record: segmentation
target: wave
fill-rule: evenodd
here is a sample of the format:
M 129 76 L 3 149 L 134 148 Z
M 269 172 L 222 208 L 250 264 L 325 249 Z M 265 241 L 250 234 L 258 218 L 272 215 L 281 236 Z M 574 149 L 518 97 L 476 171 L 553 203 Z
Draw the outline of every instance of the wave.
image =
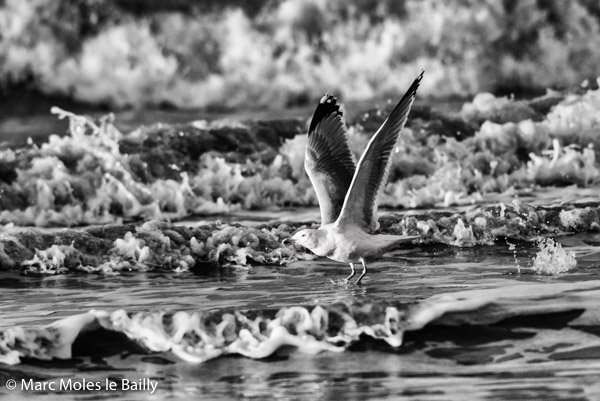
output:
M 124 6 L 131 3 L 133 9 L 148 8 L 147 2 L 86 1 L 73 7 L 62 6 L 50 0 L 23 1 L 9 0 L 0 5 L 0 60 L 0 82 L 25 82 L 47 93 L 71 96 L 81 101 L 118 107 L 167 104 L 182 107 L 235 107 L 251 105 L 276 109 L 320 97 L 324 91 L 335 92 L 347 99 L 362 99 L 402 92 L 419 70 L 427 69 L 428 77 L 421 86 L 421 94 L 437 97 L 462 96 L 484 91 L 534 91 L 553 86 L 575 86 L 584 80 L 596 78 L 599 53 L 600 24 L 594 3 L 589 1 L 520 3 L 477 2 L 395 1 L 380 0 L 339 2 L 289 0 L 254 4 L 250 9 L 245 2 L 235 1 L 195 7 L 190 3 L 187 10 L 178 10 L 186 1 L 137 14 Z
M 141 354 L 172 354 L 189 363 L 200 363 L 226 355 L 241 355 L 248 358 L 261 359 L 293 350 L 309 354 L 324 352 L 342 352 L 373 341 L 385 344 L 389 352 L 395 352 L 410 335 L 410 341 L 431 336 L 433 332 L 446 333 L 453 328 L 465 327 L 490 335 L 490 330 L 497 330 L 495 341 L 501 341 L 503 335 L 510 337 L 516 331 L 537 326 L 557 330 L 570 328 L 590 332 L 597 330 L 598 312 L 591 306 L 600 294 L 600 285 L 596 280 L 577 283 L 518 284 L 492 290 L 479 290 L 437 295 L 422 302 L 408 304 L 376 302 L 333 303 L 310 306 L 294 306 L 270 310 L 226 310 L 191 312 L 156 311 L 150 312 L 91 310 L 85 313 L 65 318 L 44 327 L 25 328 L 17 326 L 0 331 L 0 363 L 17 364 L 24 358 L 37 360 L 68 359 L 74 357 L 74 348 L 78 356 L 95 355 L 103 349 L 103 342 L 113 341 L 108 354 L 134 349 Z M 563 346 L 562 353 L 578 346 Z M 585 346 L 597 345 L 600 341 L 596 339 Z M 469 341 L 477 341 L 472 335 Z
M 191 226 L 160 221 L 150 221 L 142 224 L 110 225 L 55 231 L 6 226 L 0 233 L 0 260 L 5 268 L 20 269 L 26 274 L 49 275 L 71 272 L 81 272 L 101 274 L 113 274 L 123 271 L 143 271 L 154 270 L 183 271 L 202 268 L 208 265 L 222 266 L 226 265 L 249 266 L 254 264 L 273 265 L 284 265 L 296 260 L 310 260 L 316 257 L 303 249 L 284 246 L 281 242 L 300 229 L 317 223 L 275 223 L 252 226 L 216 223 Z M 535 206 L 514 202 L 509 205 L 503 204 L 477 207 L 464 212 L 431 211 L 420 214 L 413 212 L 391 214 L 380 218 L 381 233 L 420 236 L 405 246 L 444 244 L 460 247 L 470 247 L 480 245 L 492 245 L 499 241 L 520 241 L 539 242 L 540 248 L 534 267 L 539 272 L 553 274 L 571 269 L 576 264 L 574 255 L 553 241 L 542 239 L 577 232 L 596 232 L 600 226 L 600 204 L 595 202 L 547 207 Z
M 318 205 L 316 196 L 302 165 L 306 142 L 305 121 L 300 119 L 235 122 L 217 121 L 210 123 L 199 121 L 183 125 L 154 125 L 123 134 L 116 129 L 112 114 L 96 120 L 53 107 L 53 113 L 70 121 L 69 136 L 51 135 L 47 143 L 12 149 L 0 149 L 0 223 L 7 224 L 45 226 L 70 226 L 157 219 L 164 220 L 181 219 L 191 215 L 223 214 L 242 210 L 275 209 Z M 531 186 L 561 186 L 596 187 L 600 181 L 598 162 L 600 143 L 597 133 L 600 90 L 590 90 L 580 95 L 552 94 L 525 102 L 483 94 L 463 106 L 461 117 L 425 108 L 415 108 L 400 138 L 391 169 L 390 181 L 381 195 L 382 207 L 407 208 L 464 205 L 480 202 L 486 194 L 515 194 L 532 191 Z M 370 136 L 388 113 L 385 108 L 371 111 L 349 125 L 349 147 L 359 156 Z

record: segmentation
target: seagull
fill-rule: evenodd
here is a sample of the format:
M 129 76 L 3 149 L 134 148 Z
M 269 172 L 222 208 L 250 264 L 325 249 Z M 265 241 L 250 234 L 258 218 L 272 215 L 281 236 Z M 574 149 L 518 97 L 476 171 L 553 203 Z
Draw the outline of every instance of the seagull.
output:
M 385 253 L 394 249 L 398 244 L 420 237 L 375 234 L 379 227 L 377 213 L 379 196 L 387 182 L 392 160 L 392 152 L 396 145 L 400 133 L 405 124 L 424 72 L 422 71 L 389 116 L 371 139 L 356 166 L 349 147 L 347 131 L 342 110 L 335 97 L 325 94 L 321 99 L 316 109 L 309 127 L 304 167 L 316 193 L 320 207 L 321 225 L 318 229 L 302 229 L 289 239 L 293 243 L 308 249 L 319 256 L 324 256 L 335 261 L 349 263 L 352 273 L 343 281 L 347 283 L 355 274 L 355 263 L 361 262 L 363 269 L 362 273 L 354 284 L 359 284 L 367 272 L 366 261 L 377 259 Z

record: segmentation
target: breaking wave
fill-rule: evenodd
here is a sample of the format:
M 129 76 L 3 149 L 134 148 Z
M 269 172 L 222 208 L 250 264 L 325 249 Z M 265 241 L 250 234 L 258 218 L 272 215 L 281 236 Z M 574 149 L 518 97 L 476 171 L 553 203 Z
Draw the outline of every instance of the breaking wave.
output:
M 78 271 L 90 273 L 113 274 L 122 271 L 143 271 L 154 270 L 185 271 L 191 269 L 203 269 L 208 265 L 221 266 L 225 265 L 248 266 L 255 264 L 282 265 L 297 260 L 310 260 L 316 257 L 302 249 L 291 249 L 281 242 L 306 225 L 301 223 L 265 224 L 251 227 L 219 223 L 204 224 L 189 226 L 158 221 L 150 221 L 142 224 L 109 225 L 49 232 L 32 228 L 6 227 L 0 232 L 0 263 L 6 268 L 19 268 L 26 274 L 49 275 Z M 380 217 L 380 232 L 399 235 L 415 235 L 421 237 L 410 242 L 405 246 L 443 244 L 461 247 L 470 247 L 478 245 L 492 245 L 499 241 L 538 241 L 545 237 L 552 237 L 577 232 L 597 232 L 600 228 L 600 206 L 598 202 L 579 205 L 552 207 L 537 207 L 515 202 L 510 205 L 481 206 L 465 212 L 400 213 Z M 575 265 L 575 258 L 550 239 L 541 243 L 541 250 L 535 266 L 537 272 L 553 274 L 568 270 Z
M 433 334 L 426 329 L 435 326 L 434 332 L 449 334 L 450 328 L 469 327 L 472 333 L 482 330 L 489 335 L 496 330 L 495 342 L 501 341 L 503 337 L 517 339 L 512 332 L 534 327 L 540 322 L 537 333 L 542 338 L 546 327 L 557 330 L 569 327 L 585 332 L 597 328 L 597 312 L 590 308 L 590 300 L 599 295 L 597 281 L 572 284 L 520 284 L 494 290 L 479 290 L 437 295 L 419 303 L 404 304 L 363 302 L 323 304 L 312 306 L 295 306 L 272 310 L 225 310 L 192 312 L 138 312 L 94 310 L 62 319 L 44 327 L 13 327 L 0 331 L 0 363 L 18 364 L 22 358 L 42 360 L 73 358 L 74 354 L 85 356 L 100 349 L 103 341 L 116 341 L 120 346 L 110 348 L 110 352 L 120 352 L 133 346 L 137 353 L 170 353 L 187 362 L 200 363 L 221 356 L 235 354 L 258 360 L 294 350 L 302 353 L 341 352 L 370 341 L 378 341 L 387 345 L 389 353 L 401 346 L 410 333 L 410 341 L 418 341 L 419 336 L 426 338 Z M 565 345 L 560 352 L 578 354 L 573 345 Z M 570 293 L 576 288 L 579 295 L 559 299 L 557 295 Z M 585 347 L 597 346 L 600 342 L 597 337 Z M 533 337 L 533 333 L 517 337 L 521 340 Z M 542 347 L 544 343 L 536 343 L 536 347 Z M 438 333 L 437 341 L 443 340 Z M 533 351 L 532 356 L 541 357 Z
M 117 131 L 111 114 L 97 120 L 54 108 L 53 113 L 70 121 L 69 136 L 51 135 L 47 143 L 12 149 L 0 149 L 0 224 L 48 226 L 65 226 L 114 223 L 151 219 L 174 220 L 196 215 L 221 214 L 244 210 L 270 210 L 292 207 L 317 206 L 317 199 L 303 168 L 303 157 L 306 144 L 305 122 L 300 119 L 231 122 L 221 121 L 144 127 L 127 134 Z M 600 171 L 598 167 L 600 90 L 590 90 L 582 94 L 551 94 L 528 101 L 518 101 L 481 94 L 463 107 L 460 115 L 416 107 L 400 138 L 391 169 L 390 180 L 381 197 L 382 207 L 411 208 L 462 205 L 484 202 L 487 194 L 503 194 L 512 198 L 532 192 L 532 186 L 562 186 L 595 187 L 600 181 Z M 388 112 L 385 108 L 370 111 L 350 123 L 349 140 L 352 151 L 358 155 Z
M 109 104 L 117 107 L 168 104 L 183 107 L 232 107 L 250 105 L 279 109 L 291 104 L 302 104 L 326 91 L 339 93 L 346 99 L 362 99 L 402 92 L 421 68 L 427 70 L 428 77 L 421 86 L 421 94 L 439 97 L 474 94 L 483 91 L 534 91 L 553 86 L 576 86 L 586 79 L 594 79 L 598 72 L 600 25 L 596 4 L 588 1 L 507 3 L 492 1 L 449 2 L 372 0 L 368 1 L 258 1 L 249 6 L 244 2 L 179 2 L 172 5 L 105 0 L 59 3 L 49 0 L 7 0 L 0 7 L 0 82 L 26 82 L 47 93 L 68 95 L 85 102 Z

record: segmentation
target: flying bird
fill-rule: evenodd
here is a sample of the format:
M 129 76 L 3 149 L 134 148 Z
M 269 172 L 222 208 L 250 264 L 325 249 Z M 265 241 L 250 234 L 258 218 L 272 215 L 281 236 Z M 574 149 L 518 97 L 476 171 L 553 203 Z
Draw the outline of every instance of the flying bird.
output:
M 302 229 L 290 238 L 291 242 L 309 249 L 318 256 L 325 256 L 335 261 L 349 263 L 352 273 L 345 280 L 346 284 L 355 274 L 355 263 L 361 262 L 363 269 L 362 273 L 354 284 L 359 284 L 367 272 L 366 262 L 379 258 L 385 253 L 396 248 L 398 244 L 419 237 L 375 234 L 379 227 L 377 213 L 379 196 L 387 182 L 392 160 L 392 152 L 396 145 L 400 132 L 404 126 L 423 75 L 422 71 L 389 116 L 371 139 L 356 166 L 350 150 L 343 113 L 335 97 L 325 94 L 321 99 L 316 109 L 309 127 L 308 140 L 305 156 L 305 169 L 317 195 L 321 216 L 321 226 L 317 229 Z

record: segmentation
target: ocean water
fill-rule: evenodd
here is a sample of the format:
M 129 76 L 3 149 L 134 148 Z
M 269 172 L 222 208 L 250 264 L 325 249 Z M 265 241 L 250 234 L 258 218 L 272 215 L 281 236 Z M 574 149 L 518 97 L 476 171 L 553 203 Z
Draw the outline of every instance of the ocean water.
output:
M 600 398 L 600 237 L 597 232 L 556 237 L 565 250 L 574 253 L 578 265 L 567 272 L 548 276 L 533 273 L 533 258 L 541 250 L 533 243 L 500 241 L 493 246 L 414 245 L 390 254 L 369 266 L 369 274 L 358 287 L 341 282 L 349 273 L 349 266 L 324 259 L 294 262 L 286 266 L 221 267 L 206 265 L 192 271 L 123 271 L 116 275 L 67 274 L 39 277 L 4 270 L 0 276 L 0 398 L 5 399 L 217 399 L 348 400 L 378 399 L 439 400 L 474 399 L 504 400 L 535 399 L 593 400 Z M 598 202 L 597 188 L 568 188 L 559 192 L 537 188 L 534 195 L 518 194 L 521 201 L 535 205 L 559 205 L 563 202 Z M 276 215 L 269 212 L 247 212 L 221 221 L 246 225 L 287 221 L 316 221 L 319 212 L 312 210 L 287 210 Z M 255 344 L 240 333 L 249 326 L 241 320 L 257 317 Z M 515 194 L 493 195 L 494 199 L 482 199 L 483 204 L 511 203 Z M 45 120 L 35 120 L 22 130 L 27 136 L 45 125 Z M 152 115 L 144 118 L 172 121 L 188 121 L 196 117 L 185 114 L 168 119 Z M 3 132 L 12 132 L 20 120 L 0 123 Z M 141 116 L 133 114 L 124 123 L 138 124 Z M 274 338 L 275 330 L 284 327 L 288 336 Z M 349 318 L 345 331 L 338 326 L 340 318 Z M 390 322 L 387 310 L 397 314 L 398 320 Z M 172 324 L 176 316 L 191 323 Z M 233 326 L 219 326 L 231 317 Z M 203 222 L 184 221 L 177 224 L 190 225 Z M 320 325 L 327 316 L 325 334 Z M 445 211 L 465 209 L 461 205 Z M 15 390 L 6 386 L 14 380 Z M 237 349 L 230 345 L 240 339 Z M 16 138 L 0 138 L 11 143 Z
M 134 272 L 111 276 L 73 274 L 44 277 L 24 276 L 17 272 L 4 273 L 0 279 L 0 330 L 4 336 L 17 326 L 31 330 L 94 310 L 109 313 L 122 309 L 129 313 L 214 312 L 226 311 L 259 313 L 299 306 L 309 309 L 334 305 L 393 305 L 419 324 L 407 325 L 400 347 L 364 333 L 342 348 L 343 352 L 325 351 L 314 353 L 301 345 L 306 338 L 295 325 L 300 346 L 283 345 L 265 357 L 253 359 L 234 353 L 199 362 L 191 362 L 172 350 L 153 352 L 129 340 L 141 332 L 132 326 L 120 332 L 103 331 L 92 325 L 76 333 L 71 358 L 44 360 L 28 357 L 13 365 L 0 364 L 0 395 L 6 399 L 38 398 L 101 399 L 171 399 L 176 398 L 213 399 L 392 399 L 427 400 L 464 399 L 597 399 L 600 395 L 600 236 L 588 234 L 557 238 L 566 250 L 575 252 L 578 267 L 568 272 L 551 276 L 535 275 L 530 267 L 538 248 L 526 243 L 480 247 L 430 246 L 399 250 L 369 265 L 369 274 L 360 286 L 340 283 L 350 270 L 346 265 L 327 260 L 299 261 L 287 266 L 209 267 L 193 272 Z M 29 390 L 21 388 L 30 383 L 53 383 L 58 390 Z M 89 390 L 75 388 L 82 380 L 100 386 Z M 11 391 L 3 384 L 12 378 L 19 387 Z M 147 339 L 157 334 L 150 327 Z M 442 304 L 446 313 L 436 313 Z

